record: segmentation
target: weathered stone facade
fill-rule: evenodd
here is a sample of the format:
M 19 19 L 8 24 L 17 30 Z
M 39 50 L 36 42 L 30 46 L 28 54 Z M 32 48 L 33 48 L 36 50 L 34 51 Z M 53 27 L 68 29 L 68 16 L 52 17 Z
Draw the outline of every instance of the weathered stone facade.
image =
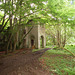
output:
M 44 25 L 35 25 L 28 35 L 26 37 L 24 42 L 26 43 L 24 45 L 29 48 L 42 48 L 40 47 L 44 48 L 46 45 L 46 40 L 45 33 L 45 29 Z M 26 33 L 29 31 L 30 27 L 26 27 L 25 30 L 26 28 Z

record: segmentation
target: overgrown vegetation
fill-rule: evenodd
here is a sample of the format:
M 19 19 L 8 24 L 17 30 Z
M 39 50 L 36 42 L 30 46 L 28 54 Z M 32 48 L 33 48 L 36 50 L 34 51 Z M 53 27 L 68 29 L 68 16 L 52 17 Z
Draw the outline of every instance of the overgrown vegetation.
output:
M 72 54 L 65 50 L 57 49 L 55 46 L 54 48 L 50 47 L 52 46 L 48 46 L 45 48 L 50 48 L 48 47 L 52 48 L 52 49 L 49 50 L 45 52 L 41 58 L 39 58 L 39 60 L 43 68 L 44 68 L 51 72 L 51 75 L 55 75 L 53 74 L 60 75 L 68 75 L 66 74 L 71 75 L 75 75 L 75 57 L 72 56 Z M 67 45 L 64 47 L 70 51 L 75 54 L 75 50 L 74 52 L 75 48 L 75 45 Z M 41 50 L 39 49 L 34 49 L 33 52 Z
M 32 30 L 34 26 L 32 25 L 45 25 L 46 29 L 46 33 L 47 45 L 46 43 L 47 47 L 45 48 L 51 48 L 51 50 L 49 50 L 40 58 L 40 62 L 44 65 L 41 65 L 45 68 L 46 67 L 50 72 L 51 70 L 52 74 L 56 73 L 58 75 L 75 75 L 75 42 L 75 0 L 0 0 L 0 51 L 5 51 L 5 55 L 6 54 L 9 52 L 13 52 L 17 49 L 20 49 L 25 47 L 26 37 L 31 31 Z M 29 27 L 30 30 L 26 32 L 25 28 L 28 27 Z M 35 49 L 31 52 L 39 51 L 41 49 Z M 42 48 L 42 39 L 40 42 Z
M 1 11 L 0 18 L 0 30 L 1 44 L 3 44 L 2 47 L 4 44 L 5 48 L 4 49 L 6 52 L 6 55 L 10 49 L 11 51 L 12 52 L 18 48 L 19 49 L 25 47 L 23 46 L 22 46 L 24 39 L 30 32 L 32 28 L 32 25 L 46 25 L 47 44 L 48 45 L 50 44 L 55 45 L 60 48 L 65 46 L 67 42 L 68 43 L 69 43 L 71 42 L 67 39 L 69 38 L 73 38 L 74 40 L 74 34 L 73 36 L 74 31 L 75 17 L 74 18 L 75 14 L 74 15 L 75 11 L 75 1 L 73 0 L 55 0 L 57 1 L 53 0 L 39 0 L 35 1 L 31 0 L 10 0 L 12 1 L 8 0 L 1 0 L 0 3 L 0 13 Z M 31 29 L 25 34 L 24 35 L 25 29 L 23 29 L 27 26 L 29 26 Z M 33 24 L 31 23 L 33 20 Z M 4 35 L 2 34 L 3 32 L 4 34 Z M 7 44 L 4 43 L 6 42 Z M 6 47 L 6 50 L 5 49 Z
M 70 53 L 64 50 L 55 50 L 51 49 L 53 50 L 49 50 L 44 53 L 46 54 L 42 54 L 44 55 L 39 59 L 43 67 L 44 68 L 50 71 L 51 72 L 53 73 L 50 75 L 55 75 L 53 74 L 60 75 L 68 75 L 66 74 L 71 75 L 75 75 L 75 58 L 73 56 L 72 57 Z M 66 46 L 70 51 L 75 53 L 74 51 L 75 45 L 74 47 L 72 46 Z

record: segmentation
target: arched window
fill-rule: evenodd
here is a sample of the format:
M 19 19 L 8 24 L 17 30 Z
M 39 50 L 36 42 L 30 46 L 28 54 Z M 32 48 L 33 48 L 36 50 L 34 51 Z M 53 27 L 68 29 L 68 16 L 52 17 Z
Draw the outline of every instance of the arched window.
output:
M 40 38 L 40 47 L 43 48 L 44 48 L 44 37 L 42 35 Z

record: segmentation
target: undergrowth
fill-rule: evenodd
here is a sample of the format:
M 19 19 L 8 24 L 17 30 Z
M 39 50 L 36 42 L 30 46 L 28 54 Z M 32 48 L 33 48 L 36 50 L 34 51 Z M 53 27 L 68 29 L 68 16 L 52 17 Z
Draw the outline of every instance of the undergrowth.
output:
M 40 59 L 39 59 L 41 63 L 44 68 L 48 68 L 48 69 L 52 74 L 53 75 L 56 73 L 56 75 L 75 75 L 75 57 L 71 56 L 72 55 L 68 52 L 64 50 L 50 50 L 46 51 Z M 74 53 L 75 53 L 74 48 L 75 50 L 75 46 L 65 46 L 65 48 L 66 48 L 73 52 Z

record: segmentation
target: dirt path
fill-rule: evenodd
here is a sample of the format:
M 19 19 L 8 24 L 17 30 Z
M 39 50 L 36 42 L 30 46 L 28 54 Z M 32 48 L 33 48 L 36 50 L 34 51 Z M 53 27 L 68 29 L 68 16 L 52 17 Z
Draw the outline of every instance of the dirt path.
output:
M 11 55 L 13 56 L 8 56 L 4 58 L 0 59 L 0 75 L 50 75 L 50 73 L 42 68 L 42 66 L 41 66 L 39 61 L 38 58 L 41 57 L 42 54 L 50 48 L 46 48 L 46 49 L 41 50 L 37 52 L 32 53 L 32 51 L 27 51 L 24 53 L 25 52 L 21 52 L 17 54 Z

